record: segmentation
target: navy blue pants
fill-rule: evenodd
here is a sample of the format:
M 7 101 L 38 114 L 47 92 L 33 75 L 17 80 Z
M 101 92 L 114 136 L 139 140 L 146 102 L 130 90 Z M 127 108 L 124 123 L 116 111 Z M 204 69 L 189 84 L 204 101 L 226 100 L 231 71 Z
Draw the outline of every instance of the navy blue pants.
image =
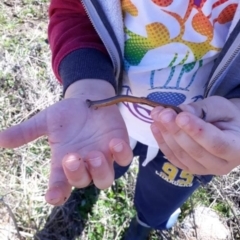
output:
M 196 177 L 174 166 L 164 158 L 162 153 L 160 150 L 156 157 L 143 168 L 142 164 L 146 157 L 147 151 L 147 146 L 137 142 L 137 144 L 133 151 L 135 156 L 139 156 L 139 172 L 137 178 L 134 202 L 139 219 L 152 228 L 162 230 L 167 228 L 166 225 L 170 217 L 174 211 L 182 206 L 182 205 L 201 184 L 206 184 L 211 181 L 212 177 L 211 175 L 200 176 Z M 120 177 L 128 170 L 129 166 L 125 167 L 121 167 L 115 163 L 115 179 Z

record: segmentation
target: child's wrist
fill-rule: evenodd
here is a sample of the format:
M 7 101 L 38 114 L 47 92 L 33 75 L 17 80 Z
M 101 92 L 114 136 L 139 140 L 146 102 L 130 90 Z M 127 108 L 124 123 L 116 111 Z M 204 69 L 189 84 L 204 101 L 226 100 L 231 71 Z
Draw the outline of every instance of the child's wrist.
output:
M 108 82 L 103 80 L 97 79 L 83 79 L 85 80 L 80 80 L 75 82 L 68 87 L 65 93 L 64 99 L 65 98 L 84 98 L 94 100 L 99 100 L 105 98 L 111 97 L 116 95 L 115 91 L 112 85 Z

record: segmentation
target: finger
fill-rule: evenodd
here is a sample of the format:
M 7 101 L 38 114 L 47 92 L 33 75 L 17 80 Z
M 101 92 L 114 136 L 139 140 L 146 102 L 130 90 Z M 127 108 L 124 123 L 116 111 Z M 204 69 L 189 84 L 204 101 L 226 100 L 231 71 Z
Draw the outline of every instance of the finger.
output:
M 63 159 L 62 166 L 63 164 L 63 169 L 66 176 L 70 185 L 78 188 L 82 188 L 87 186 L 90 184 L 91 180 L 91 178 L 89 174 L 83 159 L 81 158 L 79 154 L 75 153 L 70 153 L 72 154 L 67 154 Z
M 55 148 L 52 148 L 51 156 L 52 154 L 52 156 L 50 168 L 50 172 L 48 188 L 45 198 L 47 202 L 53 205 L 59 205 L 63 204 L 70 195 L 72 186 L 69 183 L 62 166 L 62 161 L 61 161 L 66 154 L 63 150 L 61 152 L 60 150 L 56 151 L 55 152 Z
M 197 174 L 210 174 L 214 172 L 220 172 L 224 165 L 226 165 L 226 161 L 209 153 L 208 151 L 187 134 L 177 125 L 176 125 L 175 121 L 163 122 L 167 117 L 162 116 L 162 120 L 163 124 L 167 130 L 167 133 L 171 133 L 163 136 L 165 141 L 172 150 L 174 150 L 174 153 L 178 160 L 188 166 L 190 172 Z M 169 115 L 171 114 L 169 113 L 165 113 Z M 164 113 L 160 114 L 164 115 Z
M 0 146 L 6 148 L 13 148 L 21 146 L 38 138 L 39 137 L 47 134 L 47 132 L 46 111 L 44 110 L 31 118 L 17 125 L 11 127 L 7 129 L 0 132 Z
M 161 124 L 164 127 L 162 131 L 163 136 L 164 140 L 170 149 L 171 149 L 178 160 L 185 165 L 186 165 L 191 173 L 200 174 L 209 174 L 212 170 L 222 169 L 225 162 L 221 159 L 211 154 L 207 151 L 192 138 L 185 133 L 176 123 L 175 120 L 177 115 L 174 111 L 166 109 L 166 110 L 161 111 L 157 119 L 159 122 L 155 123 L 161 128 Z M 163 130 L 166 129 L 166 131 Z M 208 160 L 211 159 L 211 161 Z
M 60 181 L 58 182 L 54 182 L 50 184 L 49 183 L 49 187 L 45 195 L 45 200 L 50 204 L 56 206 L 62 205 L 69 197 L 71 192 L 71 186 L 66 182 L 68 181 Z
M 86 158 L 86 162 L 88 167 L 88 170 L 91 176 L 96 187 L 100 189 L 105 189 L 111 186 L 114 180 L 113 160 L 107 160 L 104 155 L 100 152 L 96 151 L 93 151 L 88 154 Z
M 166 115 L 166 120 L 163 121 L 174 121 L 173 118 L 175 118 L 176 114 L 173 110 L 164 108 L 159 106 L 159 107 L 154 108 L 152 112 L 151 113 L 152 118 L 154 121 L 155 122 L 151 125 L 151 129 L 154 136 L 157 142 L 159 147 L 169 161 L 177 167 L 186 171 L 188 170 L 188 166 L 185 164 L 180 162 L 176 156 L 177 156 L 169 147 L 165 140 L 163 136 L 164 134 L 166 135 L 167 134 L 167 130 L 166 129 L 161 122 L 162 114 L 166 113 L 170 113 L 172 115 L 170 120 L 168 115 L 167 117 Z
M 46 201 L 50 204 L 57 206 L 61 205 L 67 200 L 70 195 L 71 191 L 71 187 L 67 180 L 63 171 L 62 167 L 56 167 L 51 165 L 51 169 L 49 181 L 49 186 L 47 192 L 45 196 Z
M 229 121 L 235 119 L 236 115 L 236 111 L 237 113 L 238 111 L 237 107 L 228 100 L 222 97 L 218 96 L 213 96 L 211 97 L 205 98 L 204 100 L 196 102 L 191 103 L 187 105 L 184 104 L 180 106 L 183 111 L 191 113 L 201 118 L 202 115 L 204 110 L 205 117 L 204 120 L 207 122 L 211 122 L 211 123 L 219 121 Z M 220 111 L 215 111 L 218 110 Z
M 157 142 L 160 149 L 164 155 L 168 160 L 169 161 L 174 165 L 179 168 L 186 171 L 188 170 L 188 167 L 184 164 L 179 161 L 176 157 L 172 150 L 169 148 L 164 139 L 162 134 L 159 128 L 160 127 L 153 123 L 151 126 L 151 130 Z M 161 130 L 164 131 L 162 128 Z
M 231 156 L 233 147 L 237 147 L 234 143 L 234 139 L 229 139 L 224 132 L 220 130 L 212 124 L 204 122 L 204 121 L 188 113 L 182 113 L 177 116 L 176 121 L 179 127 L 197 143 L 204 148 L 208 152 L 215 156 L 223 159 L 227 159 Z
M 131 147 L 127 143 L 120 139 L 112 139 L 109 144 L 109 147 L 112 153 L 114 161 L 115 161 L 121 166 L 126 166 L 130 164 L 133 158 L 133 153 Z
M 227 166 L 227 161 L 221 158 L 215 156 L 207 151 L 190 137 L 182 131 L 179 131 L 175 136 L 175 140 L 183 150 L 183 151 L 187 152 L 189 156 L 193 159 L 192 161 L 188 163 L 188 165 L 191 171 L 193 170 L 195 174 L 203 174 L 201 175 L 210 174 L 214 174 L 218 173 L 218 175 L 221 175 L 225 173 L 225 166 Z M 188 161 L 187 157 L 185 161 Z

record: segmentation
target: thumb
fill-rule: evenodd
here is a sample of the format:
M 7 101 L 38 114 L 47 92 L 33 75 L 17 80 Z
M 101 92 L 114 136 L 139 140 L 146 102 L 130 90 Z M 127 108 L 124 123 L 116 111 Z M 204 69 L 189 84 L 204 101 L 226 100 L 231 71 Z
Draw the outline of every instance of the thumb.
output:
M 25 121 L 0 132 L 0 147 L 7 148 L 13 148 L 21 146 L 36 139 L 41 136 L 45 135 L 47 132 L 46 111 L 45 109 L 44 111 L 40 112 L 28 120 Z
M 180 107 L 183 111 L 191 113 L 198 117 L 203 119 L 207 122 L 212 122 L 210 123 L 222 121 L 227 122 L 228 122 L 234 119 L 236 114 L 234 113 L 239 110 L 237 108 L 235 105 L 225 98 L 218 96 L 213 96 L 204 99 L 200 101 L 188 104 L 184 104 L 180 105 Z

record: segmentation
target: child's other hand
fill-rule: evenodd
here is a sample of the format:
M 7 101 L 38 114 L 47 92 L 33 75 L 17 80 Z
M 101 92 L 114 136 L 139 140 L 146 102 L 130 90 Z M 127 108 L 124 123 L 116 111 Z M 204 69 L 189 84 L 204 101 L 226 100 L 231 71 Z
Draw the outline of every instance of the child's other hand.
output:
M 112 183 L 114 179 L 113 159 L 120 165 L 128 165 L 132 159 L 132 151 L 129 145 L 129 140 L 126 128 L 117 106 L 113 106 L 95 110 L 88 107 L 86 103 L 87 98 L 95 100 L 115 95 L 112 87 L 109 83 L 98 80 L 93 80 L 89 81 L 81 80 L 71 85 L 67 90 L 65 99 L 53 105 L 39 113 L 30 119 L 20 124 L 3 131 L 0 134 L 0 146 L 7 148 L 14 148 L 27 143 L 43 135 L 47 136 L 51 150 L 51 169 L 49 183 L 49 188 L 45 197 L 47 202 L 54 205 L 58 205 L 63 204 L 70 194 L 72 186 L 81 188 L 89 185 L 92 180 L 98 188 L 103 189 L 109 187 Z M 96 92 L 93 91 L 93 85 L 95 90 L 98 85 Z
M 152 111 L 151 115 L 154 121 L 151 127 L 153 133 L 158 143 L 159 147 L 169 161 L 178 167 L 194 174 L 203 175 L 211 174 L 216 175 L 223 175 L 228 173 L 234 168 L 240 165 L 240 118 L 239 99 L 228 100 L 221 97 L 214 96 L 192 104 L 179 106 L 185 111 L 177 115 L 172 109 L 164 109 L 161 107 L 157 107 Z M 202 108 L 206 113 L 206 118 L 204 121 L 197 116 L 202 116 Z

